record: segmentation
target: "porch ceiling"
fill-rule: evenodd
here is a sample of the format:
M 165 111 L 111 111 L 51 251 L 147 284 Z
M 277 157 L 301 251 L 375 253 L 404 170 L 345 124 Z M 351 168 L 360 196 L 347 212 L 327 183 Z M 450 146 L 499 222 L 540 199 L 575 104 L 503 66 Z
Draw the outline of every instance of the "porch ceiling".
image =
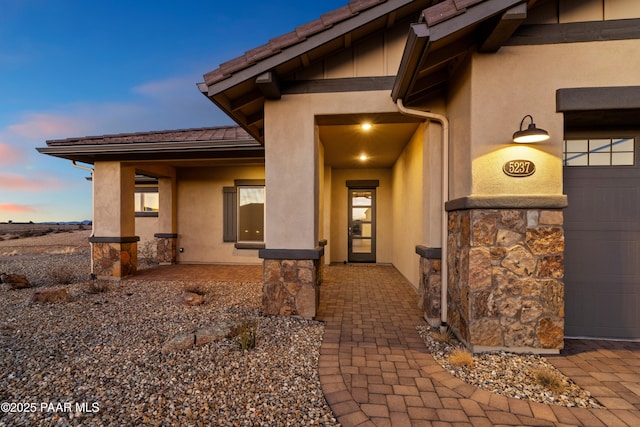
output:
M 415 132 L 420 123 L 414 119 L 394 114 L 388 115 L 371 117 L 359 116 L 325 116 L 316 118 L 319 128 L 319 136 L 325 150 L 325 164 L 337 168 L 388 168 L 393 166 L 402 151 Z M 372 127 L 367 131 L 363 130 L 361 124 L 365 122 L 371 123 Z M 360 160 L 361 155 L 366 155 L 366 160 Z

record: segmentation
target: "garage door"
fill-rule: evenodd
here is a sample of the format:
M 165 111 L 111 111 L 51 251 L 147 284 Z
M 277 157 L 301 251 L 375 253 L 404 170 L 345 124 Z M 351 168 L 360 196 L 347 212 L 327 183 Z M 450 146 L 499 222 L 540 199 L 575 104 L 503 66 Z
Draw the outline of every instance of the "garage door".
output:
M 565 334 L 570 337 L 585 337 L 623 339 L 640 339 L 640 169 L 635 151 L 636 140 L 627 138 L 565 141 L 564 190 L 568 197 L 569 206 L 565 211 Z

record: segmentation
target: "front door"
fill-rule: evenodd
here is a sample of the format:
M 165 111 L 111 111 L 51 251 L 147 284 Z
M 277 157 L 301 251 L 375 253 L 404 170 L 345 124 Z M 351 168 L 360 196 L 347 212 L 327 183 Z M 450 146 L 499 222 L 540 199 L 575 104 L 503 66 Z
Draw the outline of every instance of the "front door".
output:
M 348 262 L 363 262 L 376 263 L 376 214 L 375 209 L 376 189 L 349 188 L 348 237 Z

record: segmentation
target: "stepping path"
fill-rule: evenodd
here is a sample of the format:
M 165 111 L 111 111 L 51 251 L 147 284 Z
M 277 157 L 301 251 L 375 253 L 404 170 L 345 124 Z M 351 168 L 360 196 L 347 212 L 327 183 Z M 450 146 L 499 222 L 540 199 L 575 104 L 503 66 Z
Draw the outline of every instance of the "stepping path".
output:
M 325 336 L 320 350 L 319 375 L 325 397 L 342 426 L 488 426 L 505 425 L 550 426 L 578 425 L 589 426 L 640 426 L 640 412 L 634 402 L 635 396 L 640 398 L 639 375 L 640 345 L 631 344 L 624 349 L 623 363 L 627 381 L 622 397 L 611 389 L 611 409 L 584 409 L 542 404 L 504 397 L 467 384 L 449 374 L 430 355 L 414 327 L 425 322 L 417 305 L 417 294 L 394 267 L 379 265 L 333 265 L 325 268 L 320 294 L 319 320 L 326 322 Z M 550 359 L 560 368 L 578 368 L 572 373 L 596 378 L 591 374 L 604 368 L 600 365 L 585 374 L 583 359 L 559 356 Z

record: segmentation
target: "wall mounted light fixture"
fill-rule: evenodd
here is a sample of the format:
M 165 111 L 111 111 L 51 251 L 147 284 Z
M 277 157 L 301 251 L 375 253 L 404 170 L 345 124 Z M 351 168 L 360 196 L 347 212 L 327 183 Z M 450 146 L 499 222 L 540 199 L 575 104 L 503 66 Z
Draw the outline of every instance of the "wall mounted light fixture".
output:
M 546 130 L 538 128 L 536 126 L 531 115 L 527 115 L 521 120 L 519 131 L 516 131 L 513 135 L 513 141 L 517 143 L 534 143 L 544 141 L 550 138 L 549 134 Z M 531 122 L 526 130 L 523 130 L 524 121 L 529 118 Z

